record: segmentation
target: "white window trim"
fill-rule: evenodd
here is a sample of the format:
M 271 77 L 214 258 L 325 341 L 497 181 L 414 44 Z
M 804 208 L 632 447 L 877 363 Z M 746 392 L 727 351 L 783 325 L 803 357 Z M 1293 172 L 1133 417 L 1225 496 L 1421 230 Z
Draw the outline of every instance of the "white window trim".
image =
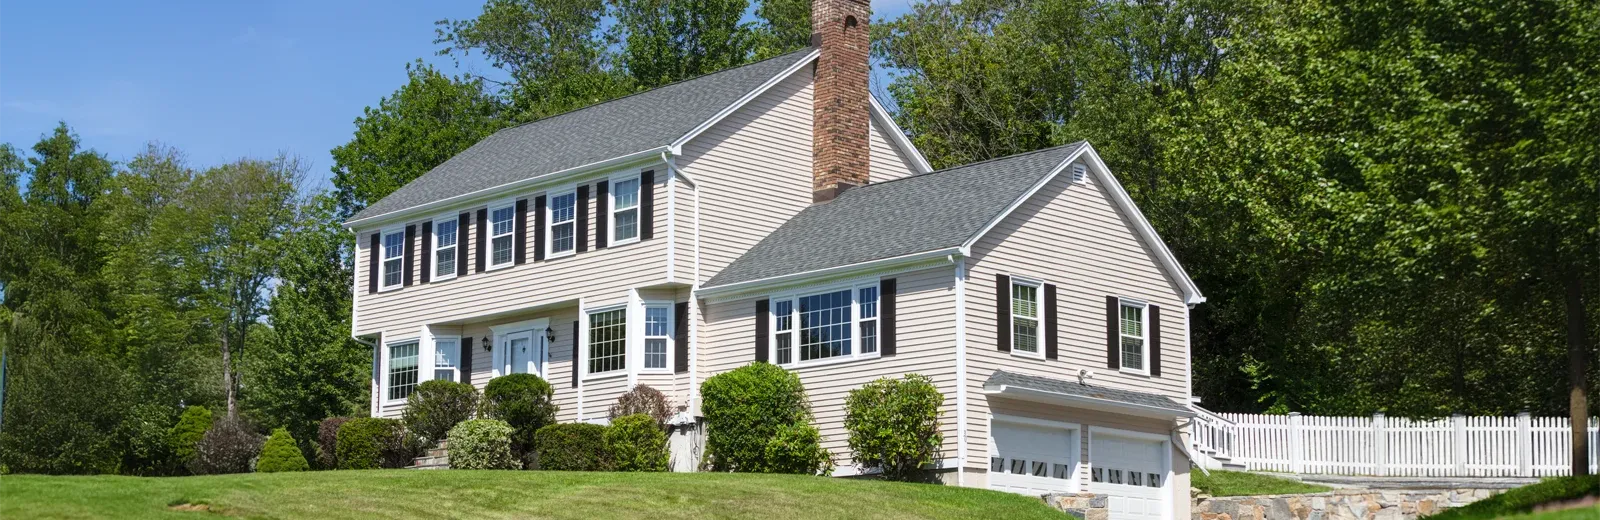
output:
M 663 300 L 650 300 L 642 303 L 638 330 L 639 346 L 639 372 L 646 374 L 673 374 L 674 361 L 675 339 L 678 332 L 675 329 L 674 302 Z M 646 361 L 645 346 L 648 339 L 662 339 L 662 336 L 649 336 L 645 335 L 645 329 L 648 312 L 652 308 L 661 308 L 666 310 L 666 354 L 664 367 L 658 368 L 650 368 L 645 366 Z
M 577 236 L 578 229 L 577 222 L 586 216 L 576 214 L 580 206 L 577 202 L 576 185 L 573 184 L 545 191 L 546 201 L 543 218 L 545 225 L 544 234 L 544 247 L 546 260 L 576 255 L 578 241 L 587 239 Z M 574 241 L 573 248 L 563 252 L 555 252 L 553 247 L 554 239 L 553 229 L 558 224 L 553 220 L 554 198 L 571 194 L 575 200 L 573 206 L 574 212 L 573 221 Z
M 450 280 L 459 276 L 464 268 L 459 261 L 459 253 L 465 245 L 464 230 L 458 215 L 454 213 L 436 216 L 431 223 L 430 243 L 426 246 L 430 248 L 430 265 L 425 267 L 429 272 L 431 282 L 438 282 Z M 439 256 L 438 235 L 438 227 L 441 222 L 452 222 L 456 222 L 456 242 L 451 253 L 457 260 L 454 273 L 441 276 L 437 269 Z
M 427 380 L 433 380 L 436 372 L 439 368 L 437 365 L 437 358 L 439 354 L 439 345 L 440 341 L 454 341 L 456 346 L 456 354 L 454 362 L 456 366 L 452 367 L 456 374 L 453 381 L 463 381 L 462 375 L 470 373 L 470 367 L 460 367 L 462 350 L 461 337 L 458 335 L 433 335 L 430 344 L 430 349 L 432 362 L 429 369 Z
M 1012 275 L 1010 279 L 1012 285 L 1008 289 L 1008 300 L 1004 303 L 1009 306 L 1013 305 L 1014 298 L 1013 293 L 1017 284 L 1032 286 L 1036 288 L 1035 306 L 1038 315 L 1033 318 L 1037 323 L 1036 352 L 1029 352 L 1017 349 L 1014 308 L 1006 314 L 1011 317 L 1012 322 L 1008 324 L 1007 330 L 1010 335 L 1010 353 L 1014 356 L 1032 359 L 1044 360 L 1046 356 L 1046 331 L 1044 299 L 1045 293 L 1043 280 L 1024 276 Z
M 580 327 L 584 330 L 583 341 L 580 350 L 580 358 L 581 378 L 584 382 L 630 376 L 634 356 L 630 356 L 632 349 L 628 348 L 636 336 L 630 329 L 635 326 L 632 319 L 624 327 L 626 337 L 624 343 L 624 358 L 623 368 L 597 373 L 589 371 L 590 351 L 592 337 L 590 316 L 594 314 L 623 310 L 626 317 L 631 318 L 630 313 L 626 312 L 629 308 L 627 302 L 584 309 L 580 322 Z
M 1136 298 L 1118 297 L 1118 312 L 1116 317 L 1118 334 L 1118 360 L 1119 372 L 1139 376 L 1149 376 L 1150 360 L 1150 346 L 1149 329 L 1150 315 L 1148 302 Z M 1129 369 L 1124 362 L 1121 343 L 1123 338 L 1121 313 L 1124 306 L 1138 307 L 1142 309 L 1141 317 L 1142 357 L 1142 369 Z
M 642 198 L 644 193 L 641 173 L 636 172 L 611 175 L 609 179 L 609 188 L 607 192 L 606 210 L 610 229 L 606 230 L 608 236 L 611 240 L 607 243 L 608 247 L 625 245 L 638 242 L 642 234 L 642 228 L 644 221 L 642 214 L 643 209 Z M 616 240 L 617 213 L 616 198 L 618 181 L 635 180 L 639 181 L 636 205 L 632 209 L 636 210 L 635 232 L 633 237 L 621 240 Z
M 380 229 L 379 247 L 377 253 L 379 261 L 379 293 L 398 289 L 404 286 L 405 278 L 404 273 L 405 259 L 405 229 L 403 225 Z M 386 269 L 387 261 L 385 244 L 388 236 L 397 233 L 401 235 L 400 267 L 401 279 L 400 283 L 390 285 L 386 283 Z
M 785 333 L 792 335 L 792 362 L 778 366 L 789 369 L 795 369 L 844 363 L 881 358 L 882 354 L 882 327 L 881 322 L 882 308 L 881 280 L 875 279 L 870 281 L 810 288 L 804 291 L 789 292 L 768 297 L 768 361 L 777 365 L 778 340 L 776 307 L 775 302 L 783 300 L 791 300 L 791 329 Z M 799 332 L 801 328 L 798 300 L 803 297 L 848 290 L 850 295 L 850 355 L 838 356 L 805 361 L 801 361 Z M 860 289 L 868 287 L 879 287 L 879 333 L 878 347 L 874 352 L 866 354 L 861 353 L 860 322 Z
M 482 254 L 488 256 L 485 260 L 485 271 L 491 271 L 506 268 L 515 264 L 516 252 L 516 198 L 498 201 L 488 205 L 485 215 L 488 222 L 485 223 L 488 231 Z M 512 243 L 512 251 L 511 258 L 504 263 L 494 264 L 494 242 L 497 237 L 511 237 Z M 510 208 L 512 212 L 511 231 L 503 235 L 495 235 L 494 230 L 494 214 L 496 210 Z
M 382 361 L 380 365 L 381 382 L 379 390 L 381 394 L 380 399 L 384 406 L 405 405 L 408 400 L 404 399 L 393 400 L 389 398 L 391 383 L 391 353 L 392 347 L 413 343 L 418 345 L 418 386 L 423 382 L 421 369 L 422 365 L 423 343 L 422 338 L 416 337 L 401 339 L 396 339 L 384 342 L 382 350 Z

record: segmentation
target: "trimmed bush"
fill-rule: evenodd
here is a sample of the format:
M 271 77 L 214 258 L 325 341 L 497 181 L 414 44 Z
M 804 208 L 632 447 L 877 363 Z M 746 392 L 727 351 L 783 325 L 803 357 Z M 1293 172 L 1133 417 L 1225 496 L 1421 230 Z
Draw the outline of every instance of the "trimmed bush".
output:
M 603 433 L 604 444 L 612 460 L 612 469 L 616 471 L 657 472 L 666 471 L 668 465 L 667 438 L 664 431 L 652 416 L 644 414 L 631 414 L 614 419 Z
M 478 405 L 479 395 L 475 387 L 469 384 L 443 380 L 430 380 L 419 384 L 407 398 L 407 407 L 403 414 L 402 420 L 409 432 L 420 437 L 423 443 L 429 446 L 437 444 L 456 425 L 471 418 Z
M 408 465 L 413 457 L 405 439 L 405 431 L 400 421 L 394 419 L 376 418 L 355 418 L 345 422 L 338 430 L 335 451 L 339 469 L 359 469 L 402 468 Z
M 177 463 L 186 467 L 194 460 L 196 453 L 196 446 L 211 427 L 213 422 L 213 416 L 210 410 L 202 406 L 189 406 L 183 412 L 171 430 L 169 437 L 172 454 Z
M 833 466 L 830 453 L 820 445 L 821 438 L 817 428 L 805 423 L 796 423 L 779 427 L 774 436 L 764 448 L 766 461 L 763 471 L 774 473 L 787 473 L 813 475 L 826 475 L 832 472 Z
M 512 374 L 492 379 L 485 387 L 482 404 L 481 417 L 502 420 L 515 429 L 512 438 L 512 449 L 519 458 L 525 460 L 531 452 L 535 433 L 546 426 L 554 424 L 557 407 L 554 403 L 552 386 L 534 374 Z
M 631 390 L 619 396 L 618 400 L 609 408 L 609 419 L 613 421 L 625 416 L 636 414 L 645 414 L 651 417 L 660 427 L 665 428 L 667 421 L 671 419 L 673 413 L 665 395 L 659 391 L 647 385 L 637 385 Z
M 264 439 L 241 420 L 225 418 L 216 422 L 205 434 L 197 445 L 195 457 L 189 466 L 192 472 L 199 475 L 218 474 L 247 473 L 253 471 L 253 463 L 261 451 Z
M 888 480 L 919 481 L 926 477 L 921 467 L 938 459 L 942 441 L 940 426 L 940 408 L 945 399 L 927 376 L 909 374 L 900 379 L 881 378 L 850 392 L 846 400 L 846 416 L 844 424 L 849 433 L 849 445 L 854 454 L 854 462 L 865 468 L 881 468 L 883 477 Z
M 274 431 L 262 448 L 259 460 L 257 464 L 257 471 L 264 473 L 306 471 L 310 469 L 307 461 L 296 442 L 286 428 L 279 428 Z
M 707 421 L 706 463 L 713 471 L 769 472 L 767 445 L 777 436 L 780 427 L 808 423 L 810 416 L 802 384 L 796 375 L 774 365 L 759 362 L 708 378 L 702 385 L 702 411 Z
M 606 449 L 604 437 L 607 427 L 593 424 L 581 423 L 565 423 L 546 426 L 537 431 L 533 440 L 533 447 L 537 455 L 538 468 L 545 470 L 586 471 L 605 471 L 611 469 L 610 456 Z
M 317 457 L 321 469 L 333 469 L 338 467 L 336 454 L 337 438 L 338 432 L 341 426 L 351 419 L 348 417 L 329 417 L 320 422 L 318 429 L 318 452 Z
M 516 469 L 521 466 L 512 451 L 510 437 L 515 430 L 503 421 L 491 419 L 476 419 L 461 422 L 451 429 L 448 434 L 450 468 L 455 469 Z

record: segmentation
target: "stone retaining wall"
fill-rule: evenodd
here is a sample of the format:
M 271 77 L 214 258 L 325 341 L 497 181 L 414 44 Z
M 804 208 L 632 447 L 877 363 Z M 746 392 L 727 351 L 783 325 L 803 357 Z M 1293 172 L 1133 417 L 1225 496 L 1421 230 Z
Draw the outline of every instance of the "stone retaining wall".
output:
M 1234 497 L 1211 497 L 1204 495 L 1196 495 L 1192 510 L 1192 520 L 1413 520 L 1448 508 L 1461 506 L 1496 494 L 1504 490 L 1484 489 L 1395 490 L 1365 490 L 1347 489 L 1320 493 Z
M 1048 494 L 1043 496 L 1044 501 L 1049 505 L 1072 516 L 1082 520 L 1108 520 L 1109 515 L 1107 494 L 1079 493 L 1077 494 Z

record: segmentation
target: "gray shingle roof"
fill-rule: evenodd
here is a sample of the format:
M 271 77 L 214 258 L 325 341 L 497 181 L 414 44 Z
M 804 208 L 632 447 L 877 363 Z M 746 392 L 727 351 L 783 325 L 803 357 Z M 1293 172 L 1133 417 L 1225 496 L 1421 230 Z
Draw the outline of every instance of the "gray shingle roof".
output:
M 669 145 L 811 53 L 813 49 L 807 49 L 646 91 L 496 132 L 356 214 L 351 220 L 360 220 L 479 191 L 551 173 Z
M 1169 411 L 1181 416 L 1188 416 L 1194 414 L 1187 407 L 1165 396 L 1142 392 L 1081 384 L 1072 381 L 1000 371 L 995 371 L 984 384 L 985 390 L 998 390 L 1003 386 L 1007 386 L 1110 401 Z
M 832 200 L 803 210 L 709 280 L 706 287 L 715 287 L 961 246 L 1046 175 L 1084 145 L 1080 142 L 851 189 Z

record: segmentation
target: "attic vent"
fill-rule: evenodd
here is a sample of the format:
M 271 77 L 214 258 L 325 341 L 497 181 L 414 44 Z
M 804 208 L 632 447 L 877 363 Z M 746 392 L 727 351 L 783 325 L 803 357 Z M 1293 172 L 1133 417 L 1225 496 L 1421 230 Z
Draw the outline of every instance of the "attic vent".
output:
M 1071 166 L 1072 170 L 1072 182 L 1081 184 L 1087 182 L 1087 169 L 1085 165 L 1081 163 L 1075 163 Z

